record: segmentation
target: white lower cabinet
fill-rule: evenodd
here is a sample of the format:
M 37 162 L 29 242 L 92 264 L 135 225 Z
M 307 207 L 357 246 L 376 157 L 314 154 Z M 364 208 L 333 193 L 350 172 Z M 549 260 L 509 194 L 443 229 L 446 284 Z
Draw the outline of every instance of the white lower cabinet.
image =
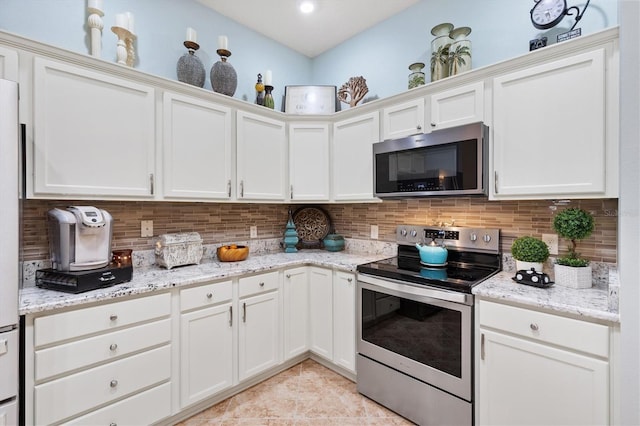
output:
M 335 271 L 333 278 L 333 350 L 333 362 L 351 372 L 355 372 L 356 334 L 356 320 L 355 316 L 356 294 L 356 281 L 354 273 Z
M 182 290 L 180 294 L 181 315 L 180 322 L 180 405 L 183 408 L 209 397 L 233 385 L 233 322 L 232 299 L 232 281 L 224 281 Z
M 287 360 L 304 353 L 309 350 L 309 335 L 308 331 L 309 317 L 309 284 L 308 279 L 309 275 L 307 266 L 298 268 L 288 269 L 284 271 L 283 291 L 283 325 L 284 359 Z
M 238 349 L 239 361 L 238 379 L 242 381 L 276 366 L 280 361 L 280 315 L 279 292 L 279 272 L 270 272 L 263 274 L 239 279 L 239 313 L 240 317 L 239 324 L 239 345 Z
M 309 345 L 312 352 L 329 360 L 333 360 L 333 284 L 332 271 L 327 269 L 316 267 L 309 267 L 309 301 L 310 341 Z
M 610 330 L 607 326 L 481 300 L 478 305 L 480 326 L 478 334 L 480 353 L 477 395 L 480 425 L 604 425 L 610 423 L 609 387 L 610 383 L 609 340 Z

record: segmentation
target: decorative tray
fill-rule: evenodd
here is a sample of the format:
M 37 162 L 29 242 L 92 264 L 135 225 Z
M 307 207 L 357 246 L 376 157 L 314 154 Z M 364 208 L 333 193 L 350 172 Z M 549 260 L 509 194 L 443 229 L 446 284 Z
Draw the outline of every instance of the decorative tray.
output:
M 322 240 L 331 232 L 331 223 L 329 215 L 322 209 L 318 207 L 303 207 L 296 210 L 293 214 L 293 219 L 299 239 L 298 248 L 322 248 Z

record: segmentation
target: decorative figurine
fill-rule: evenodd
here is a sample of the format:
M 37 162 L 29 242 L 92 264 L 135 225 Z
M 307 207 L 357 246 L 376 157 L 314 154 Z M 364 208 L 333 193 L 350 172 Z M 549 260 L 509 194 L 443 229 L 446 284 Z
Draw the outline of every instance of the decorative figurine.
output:
M 179 81 L 199 87 L 203 87 L 205 82 L 206 74 L 204 66 L 199 58 L 195 55 L 195 51 L 199 49 L 199 45 L 196 41 L 196 32 L 191 28 L 187 28 L 187 39 L 184 43 L 185 48 L 189 51 L 180 57 L 177 64 L 177 76 Z
M 285 230 L 284 235 L 284 239 L 285 253 L 293 253 L 297 252 L 296 246 L 299 241 L 298 234 L 293 220 L 292 215 L 291 209 L 289 209 L 289 218 Z
M 350 105 L 350 107 L 355 107 L 359 101 L 361 101 L 368 92 L 368 88 L 366 84 L 366 80 L 361 76 L 356 77 L 351 77 L 338 91 L 338 99 L 342 102 L 346 103 Z
M 265 98 L 264 93 L 265 87 L 262 81 L 262 74 L 258 73 L 257 78 L 257 82 L 255 85 L 255 89 L 257 93 L 255 103 L 258 105 L 264 106 Z
M 272 90 L 273 92 L 274 87 L 270 85 L 265 85 L 265 90 L 266 94 L 264 100 L 264 106 L 270 108 L 270 109 L 274 109 L 275 105 L 274 99 L 272 95 Z
M 218 41 L 218 47 L 217 52 L 221 59 L 212 66 L 210 73 L 210 78 L 213 91 L 219 93 L 229 96 L 233 96 L 237 87 L 237 73 L 231 64 L 226 59 L 232 55 L 228 48 L 227 36 L 219 36 Z

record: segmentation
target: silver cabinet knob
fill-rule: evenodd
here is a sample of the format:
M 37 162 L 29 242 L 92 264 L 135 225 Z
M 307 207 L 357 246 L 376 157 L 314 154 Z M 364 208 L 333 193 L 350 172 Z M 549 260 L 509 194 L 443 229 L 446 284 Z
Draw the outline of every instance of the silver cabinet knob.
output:
M 117 423 L 112 423 L 114 422 L 110 423 L 110 425 L 108 426 L 117 426 Z
M 350 284 L 353 280 L 352 278 L 348 278 L 347 280 Z
M 119 318 L 118 317 L 117 315 L 112 315 L 114 314 L 110 315 L 110 321 L 115 321 Z
M 287 273 L 286 278 L 290 279 L 292 277 L 290 276 L 292 275 L 288 274 Z
M 260 282 L 259 285 L 260 287 L 264 287 L 265 283 L 264 282 Z
M 421 125 L 417 125 L 416 128 L 418 130 L 422 130 L 422 126 Z
M 113 351 L 117 350 L 118 346 L 118 345 L 114 343 L 110 345 L 109 349 L 112 351 Z
M 431 127 L 436 127 L 436 123 L 432 123 L 434 122 L 430 123 Z
M 531 330 L 533 331 L 537 331 L 539 330 L 539 326 L 535 323 L 531 323 L 530 326 Z
M 209 299 L 211 299 L 213 296 L 214 295 L 210 292 L 206 294 L 206 297 Z
M 118 383 L 118 381 L 114 379 L 115 380 L 111 380 L 110 385 L 111 388 L 113 388 L 117 387 Z

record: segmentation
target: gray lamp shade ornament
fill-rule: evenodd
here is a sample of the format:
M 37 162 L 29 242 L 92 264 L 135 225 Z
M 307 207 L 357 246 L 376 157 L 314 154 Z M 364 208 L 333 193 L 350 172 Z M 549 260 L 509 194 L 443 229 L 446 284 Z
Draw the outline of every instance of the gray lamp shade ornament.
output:
M 237 87 L 237 73 L 231 64 L 226 60 L 232 53 L 226 49 L 218 49 L 217 52 L 221 59 L 212 66 L 210 73 L 210 78 L 213 91 L 219 93 L 229 96 L 233 96 Z
M 178 80 L 185 83 L 202 88 L 204 86 L 206 75 L 206 71 L 203 64 L 199 58 L 195 55 L 195 51 L 199 49 L 199 45 L 195 42 L 191 41 L 185 41 L 184 44 L 189 51 L 180 57 L 177 63 L 177 72 Z

